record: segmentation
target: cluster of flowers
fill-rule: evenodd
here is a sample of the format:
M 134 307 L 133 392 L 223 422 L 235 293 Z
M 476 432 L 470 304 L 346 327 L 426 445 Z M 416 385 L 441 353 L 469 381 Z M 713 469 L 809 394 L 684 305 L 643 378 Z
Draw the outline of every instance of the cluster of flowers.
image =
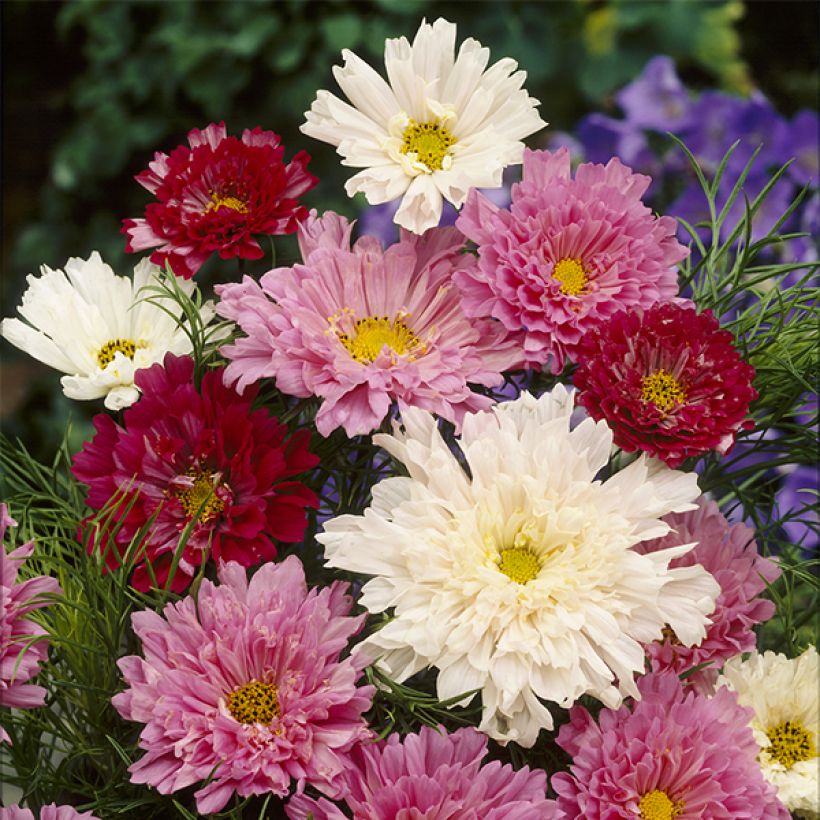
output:
M 4 337 L 64 373 L 63 390 L 73 398 L 100 398 L 121 417 L 102 414 L 72 468 L 93 511 L 114 510 L 118 527 L 105 532 L 94 513 L 80 525 L 81 536 L 108 571 L 126 567 L 134 588 L 197 592 L 131 619 L 144 653 L 118 660 L 126 688 L 112 699 L 120 716 L 144 725 L 131 779 L 168 795 L 195 784 L 198 812 L 220 812 L 235 794 L 286 797 L 289 817 L 384 819 L 399 817 L 528 818 L 788 818 L 787 808 L 817 818 L 818 658 L 813 650 L 796 659 L 756 653 L 754 628 L 775 612 L 761 594 L 780 574 L 776 562 L 759 554 L 751 529 L 726 521 L 715 502 L 701 496 L 692 464 L 702 454 L 728 451 L 749 420 L 754 374 L 714 315 L 679 296 L 676 266 L 686 255 L 671 217 L 655 217 L 641 200 L 651 180 L 614 159 L 571 170 L 569 151 L 528 151 L 521 141 L 544 125 L 512 59 L 489 65 L 489 51 L 470 39 L 455 53 L 455 26 L 440 19 L 407 39 L 386 41 L 387 82 L 350 51 L 333 74 L 352 105 L 321 90 L 301 130 L 336 146 L 345 164 L 362 169 L 345 186 L 374 204 L 397 199 L 401 239 L 386 249 L 336 213 L 308 213 L 298 200 L 314 183 L 303 151 L 286 166 L 277 135 L 257 128 L 231 138 L 222 123 L 189 133 L 189 145 L 156 157 L 138 181 L 157 197 L 143 218 L 124 221 L 128 251 L 156 248 L 129 278 L 117 276 L 96 254 L 31 278 L 18 318 L 3 321 Z M 310 590 L 298 556 L 276 562 L 277 544 L 302 542 L 317 497 L 305 484 L 316 463 L 309 429 L 292 430 L 257 403 L 260 380 L 271 378 L 284 396 L 318 399 L 317 434 L 367 436 L 405 469 L 375 484 L 366 514 L 332 517 L 318 536 L 328 566 L 363 578 L 357 617 L 345 582 Z M 184 295 L 207 257 L 257 259 L 263 254 L 255 236 L 297 232 L 302 262 L 216 287 L 217 303 L 200 309 L 203 327 L 218 315 L 236 324 L 236 337 L 219 349 L 226 363 L 199 372 L 188 323 L 139 291 L 175 276 Z M 365 718 L 375 694 L 362 672 L 372 662 L 397 682 L 434 668 L 439 699 L 480 692 L 481 723 L 449 734 L 442 727 L 377 741 Z M 3 553 L 2 706 L 33 707 L 43 700 L 29 680 L 47 654 L 29 610 L 59 599 L 55 580 L 16 581 L 17 565 L 34 547 Z M 551 776 L 552 800 L 544 770 L 486 763 L 488 739 L 534 749 L 561 713 L 557 742 L 573 760 L 568 771 Z M 573 384 L 495 404 L 488 392 L 520 368 L 569 373 Z M 523 177 L 503 209 L 475 188 L 500 185 L 505 165 L 523 163 Z M 462 209 L 454 227 L 438 227 L 445 200 Z M 359 641 L 367 614 L 392 616 Z M 586 694 L 604 705 L 596 719 L 577 701 Z M 456 439 L 443 434 L 440 419 L 453 424 Z

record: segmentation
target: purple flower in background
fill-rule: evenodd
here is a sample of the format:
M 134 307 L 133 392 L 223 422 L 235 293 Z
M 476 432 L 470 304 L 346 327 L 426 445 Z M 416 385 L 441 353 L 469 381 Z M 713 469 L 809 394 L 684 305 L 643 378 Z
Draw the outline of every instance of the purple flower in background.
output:
M 681 130 L 678 134 L 705 170 L 714 170 L 728 148 L 739 136 L 736 124 L 742 113 L 745 101 L 718 91 L 706 91 L 693 105 L 689 127 Z M 672 155 L 679 163 L 689 167 L 682 152 L 674 151 Z
M 797 113 L 789 127 L 788 137 L 790 154 L 795 157 L 795 161 L 790 167 L 789 171 L 794 180 L 801 186 L 811 182 L 816 186 L 818 182 L 820 160 L 818 146 L 820 142 L 820 128 L 818 124 L 818 115 L 816 111 L 806 109 Z
M 614 156 L 618 157 L 627 165 L 637 171 L 654 176 L 659 172 L 660 164 L 649 148 L 647 139 L 643 132 L 632 124 L 597 113 L 593 113 L 583 119 L 577 128 L 578 137 L 583 147 L 584 158 L 590 162 L 605 164 Z
M 691 107 L 689 92 L 683 85 L 677 75 L 674 62 L 670 57 L 660 55 L 651 59 L 637 79 L 620 90 L 615 97 L 627 120 L 634 126 L 665 132 L 670 131 L 676 132 L 688 125 L 690 121 Z
M 815 554 L 820 546 L 817 510 L 813 506 L 820 476 L 816 465 L 792 465 L 784 470 L 783 486 L 777 495 L 776 509 L 775 513 L 789 541 L 800 546 L 805 554 Z

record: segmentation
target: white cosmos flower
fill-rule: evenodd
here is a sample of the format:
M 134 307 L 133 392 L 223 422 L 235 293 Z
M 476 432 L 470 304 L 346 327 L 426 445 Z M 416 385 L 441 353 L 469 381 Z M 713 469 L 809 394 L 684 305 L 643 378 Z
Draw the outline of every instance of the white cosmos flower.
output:
M 480 728 L 497 740 L 532 746 L 541 727 L 552 728 L 552 719 L 542 700 L 568 707 L 585 693 L 614 708 L 626 694 L 640 697 L 632 677 L 645 668 L 642 643 L 659 639 L 667 623 L 686 646 L 702 641 L 720 587 L 700 565 L 670 570 L 670 560 L 691 550 L 692 543 L 643 555 L 631 549 L 638 541 L 665 536 L 670 527 L 660 518 L 670 512 L 690 510 L 699 493 L 695 474 L 674 471 L 643 456 L 605 481 L 595 479 L 612 450 L 612 435 L 606 424 L 587 418 L 572 429 L 573 395 L 560 385 L 537 400 L 525 392 L 519 399 L 466 417 L 459 444 L 469 475 L 439 435 L 433 415 L 412 407 L 403 412 L 404 433 L 373 436 L 375 441 L 406 466 L 410 476 L 389 478 L 374 486 L 372 506 L 361 516 L 345 515 L 328 522 L 320 538 L 329 565 L 374 577 L 363 586 L 361 603 L 372 613 L 394 610 L 394 617 L 359 646 L 399 682 L 428 666 L 438 667 L 437 694 L 442 700 L 479 688 L 484 703 Z
M 421 233 L 439 223 L 444 198 L 460 207 L 471 187 L 500 187 L 504 166 L 522 162 L 524 145 L 521 140 L 546 125 L 535 110 L 538 103 L 521 88 L 526 76 L 513 59 L 505 58 L 487 68 L 490 52 L 474 39 L 466 39 L 455 56 L 456 25 L 439 18 L 432 26 L 423 21 L 411 45 L 404 37 L 385 41 L 385 65 L 389 83 L 354 53 L 343 50 L 344 66 L 333 69 L 335 79 L 352 106 L 325 90 L 320 90 L 301 128 L 305 134 L 336 146 L 343 165 L 364 168 L 345 183 L 349 197 L 362 191 L 371 205 L 403 198 L 394 221 L 412 232 Z
M 0 326 L 0 334 L 14 345 L 40 361 L 66 374 L 60 381 L 68 398 L 84 400 L 105 397 L 105 406 L 113 411 L 126 407 L 139 399 L 139 391 L 134 385 L 134 372 L 162 361 L 167 351 L 180 355 L 191 352 L 190 340 L 171 315 L 145 299 L 152 294 L 139 292 L 146 286 L 157 284 L 161 270 L 144 258 L 134 269 L 134 277 L 117 276 L 96 251 L 87 260 L 70 258 L 63 271 L 42 266 L 40 277 L 30 275 L 18 312 L 26 321 L 5 318 Z M 205 304 L 202 313 L 203 325 L 215 315 L 212 306 Z M 177 279 L 180 289 L 189 295 L 194 287 L 193 282 Z M 172 312 L 176 304 L 165 299 L 163 306 Z
M 814 820 L 820 817 L 820 758 L 817 751 L 820 746 L 820 665 L 817 650 L 812 646 L 795 659 L 769 651 L 762 654 L 755 652 L 744 662 L 740 655 L 728 661 L 718 682 L 736 691 L 740 704 L 751 707 L 754 713 L 750 724 L 761 751 L 758 757 L 764 776 L 776 787 L 780 801 L 797 816 Z

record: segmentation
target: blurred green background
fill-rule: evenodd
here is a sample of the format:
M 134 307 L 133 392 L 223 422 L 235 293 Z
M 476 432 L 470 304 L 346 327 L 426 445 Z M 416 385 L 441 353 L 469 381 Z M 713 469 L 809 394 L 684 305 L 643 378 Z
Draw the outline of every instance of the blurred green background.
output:
M 60 268 L 69 256 L 86 256 L 96 248 L 119 273 L 129 273 L 136 259 L 125 254 L 120 220 L 141 215 L 150 195 L 132 180 L 158 150 L 169 151 L 184 141 L 189 129 L 225 119 L 230 134 L 258 125 L 281 134 L 288 158 L 304 147 L 314 156 L 310 168 L 322 181 L 306 198 L 307 206 L 355 214 L 359 204 L 347 200 L 341 187 L 349 172 L 340 166 L 333 147 L 304 138 L 297 130 L 319 87 L 337 90 L 330 72 L 343 47 L 353 49 L 381 71 L 385 37 L 412 36 L 421 18 L 446 17 L 459 25 L 459 42 L 470 35 L 491 48 L 493 60 L 512 55 L 528 73 L 527 89 L 542 102 L 541 113 L 554 130 L 569 130 L 585 112 L 612 109 L 612 92 L 635 77 L 655 53 L 673 56 L 685 83 L 694 88 L 718 88 L 743 95 L 759 87 L 784 116 L 817 104 L 817 36 L 820 8 L 816 2 L 713 0 L 565 0 L 554 2 L 435 2 L 428 0 L 263 0 L 222 2 L 74 0 L 62 3 L 6 0 L 1 4 L 3 43 L 3 188 L 2 315 L 13 316 L 28 275 L 44 264 Z M 68 402 L 59 391 L 58 375 L 1 342 L 0 421 L 6 434 L 22 436 L 44 458 L 55 448 L 70 413 L 75 421 L 75 444 L 89 434 L 88 419 L 102 404 Z

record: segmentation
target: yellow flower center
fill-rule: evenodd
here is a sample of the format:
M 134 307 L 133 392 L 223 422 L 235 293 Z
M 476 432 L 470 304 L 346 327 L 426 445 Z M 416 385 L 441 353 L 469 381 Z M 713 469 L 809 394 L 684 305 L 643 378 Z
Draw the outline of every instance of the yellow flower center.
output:
M 391 321 L 387 316 L 381 317 L 367 317 L 356 321 L 351 334 L 339 333 L 338 337 L 353 359 L 361 363 L 373 363 L 386 345 L 397 356 L 407 356 L 412 360 L 417 355 L 425 351 L 426 346 L 398 315 Z
M 665 412 L 685 402 L 686 398 L 686 392 L 683 386 L 665 369 L 661 369 L 642 379 L 642 398 L 644 402 L 651 402 L 660 410 Z
M 246 203 L 240 199 L 231 195 L 224 197 L 212 190 L 210 194 L 211 201 L 206 208 L 206 213 L 212 210 L 217 210 L 222 207 L 225 207 L 243 214 L 248 212 L 248 208 Z
M 281 713 L 277 693 L 277 688 L 273 685 L 256 680 L 252 680 L 227 695 L 227 705 L 229 713 L 239 722 L 245 724 L 259 723 L 265 725 L 269 724 Z
M 673 802 L 665 792 L 660 790 L 654 790 L 645 794 L 641 799 L 639 805 L 642 820 L 670 820 L 682 814 L 684 806 L 682 801 Z
M 198 516 L 198 521 L 207 522 L 217 517 L 223 511 L 224 503 L 215 493 L 216 488 L 213 479 L 213 472 L 192 468 L 186 473 L 194 478 L 193 484 L 188 487 L 183 487 L 176 490 L 175 495 L 179 499 L 186 514 L 190 519 Z
M 541 567 L 540 559 L 534 551 L 526 547 L 512 547 L 500 551 L 500 560 L 498 566 L 499 570 L 506 575 L 513 581 L 519 584 L 525 584 L 537 577 Z
M 456 141 L 448 129 L 436 121 L 418 123 L 411 118 L 402 135 L 403 141 L 400 151 L 404 154 L 415 153 L 418 161 L 424 164 L 431 172 L 442 169 L 445 158 L 448 154 L 450 148 Z
M 817 750 L 810 732 L 798 721 L 787 721 L 768 729 L 767 734 L 771 744 L 768 750 L 771 756 L 789 770 L 795 763 L 811 759 L 817 756 Z
M 109 341 L 104 344 L 97 353 L 97 360 L 100 367 L 104 368 L 113 361 L 117 352 L 121 353 L 132 361 L 137 349 L 146 345 L 142 342 L 138 342 L 131 339 L 121 339 L 117 338 Z
M 566 295 L 575 296 L 581 294 L 584 290 L 588 281 L 588 277 L 584 268 L 580 260 L 575 258 L 563 258 L 554 265 L 552 276 L 556 280 L 561 284 L 560 291 Z

